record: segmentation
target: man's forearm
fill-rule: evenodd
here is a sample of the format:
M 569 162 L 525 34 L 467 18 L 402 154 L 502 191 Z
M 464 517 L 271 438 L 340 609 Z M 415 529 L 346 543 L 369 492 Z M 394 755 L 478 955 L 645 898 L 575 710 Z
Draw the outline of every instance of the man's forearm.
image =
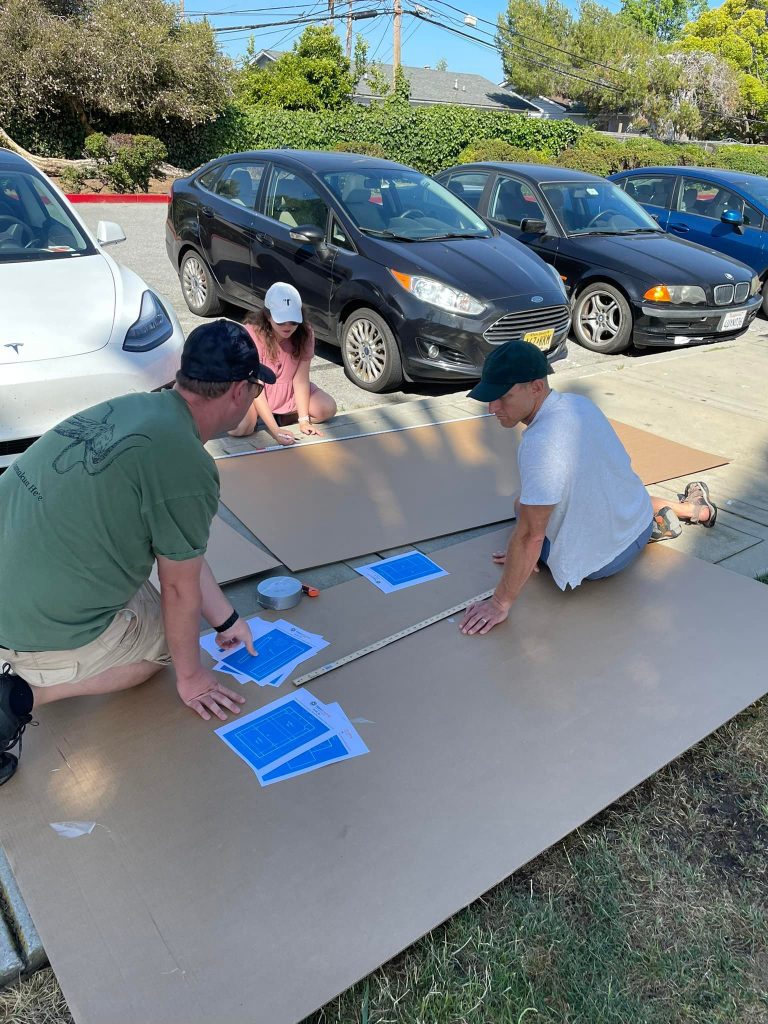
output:
M 502 576 L 495 590 L 494 597 L 501 605 L 508 608 L 515 601 L 535 567 L 539 559 L 544 538 L 531 531 L 521 528 L 519 523 L 510 539 Z
M 169 585 L 162 588 L 161 597 L 162 611 L 166 638 L 177 677 L 186 679 L 200 669 L 199 639 L 199 622 L 201 610 L 201 596 L 199 587 L 186 587 L 182 589 Z
M 233 606 L 223 593 L 215 579 L 206 559 L 203 559 L 200 576 L 201 608 L 202 614 L 206 621 L 214 628 L 226 621 L 233 611 Z

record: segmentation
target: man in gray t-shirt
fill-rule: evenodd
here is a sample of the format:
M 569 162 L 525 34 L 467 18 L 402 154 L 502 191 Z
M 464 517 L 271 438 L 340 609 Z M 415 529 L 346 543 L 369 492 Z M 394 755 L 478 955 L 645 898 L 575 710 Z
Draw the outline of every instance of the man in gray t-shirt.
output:
M 547 379 L 550 369 L 544 352 L 523 341 L 502 344 L 486 359 L 481 380 L 468 396 L 489 403 L 489 410 L 504 428 L 526 425 L 517 455 L 522 489 L 516 507 L 518 518 L 506 552 L 496 552 L 494 560 L 505 568 L 492 598 L 469 606 L 459 627 L 466 634 L 486 633 L 504 619 L 539 561 L 544 561 L 560 589 L 578 587 L 582 581 L 606 578 L 627 567 L 637 557 L 655 532 L 658 540 L 679 533 L 678 517 L 713 526 L 717 510 L 709 501 L 706 485 L 699 483 L 686 488 L 687 500 L 670 507 L 667 500 L 649 497 L 614 429 L 600 410 L 587 397 L 551 391 Z

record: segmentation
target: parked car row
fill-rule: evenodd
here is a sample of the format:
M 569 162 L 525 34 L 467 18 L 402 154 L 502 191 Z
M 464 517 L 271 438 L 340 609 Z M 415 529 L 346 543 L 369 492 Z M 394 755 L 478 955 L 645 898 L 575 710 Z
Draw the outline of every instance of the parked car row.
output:
M 585 347 L 605 354 L 625 351 L 632 341 L 638 347 L 691 345 L 740 336 L 760 309 L 766 267 L 749 266 L 711 238 L 706 246 L 667 233 L 657 213 L 647 213 L 627 189 L 597 176 L 546 166 L 483 163 L 450 168 L 433 179 L 398 164 L 359 155 L 281 150 L 226 155 L 173 184 L 165 242 L 189 308 L 202 316 L 213 312 L 225 301 L 246 308 L 258 308 L 271 281 L 289 279 L 304 296 L 318 337 L 340 347 L 347 374 L 360 386 L 374 392 L 396 387 L 405 379 L 447 380 L 477 377 L 487 352 L 502 341 L 522 337 L 544 348 L 551 362 L 563 356 L 572 314 L 574 337 Z M 743 204 L 724 213 L 729 230 L 739 230 L 738 217 L 752 216 Z
M 277 150 L 232 154 L 216 159 L 172 185 L 166 228 L 166 247 L 191 312 L 213 316 L 226 301 L 242 309 L 260 309 L 267 289 L 275 280 L 288 280 L 299 289 L 318 338 L 339 346 L 348 376 L 371 393 L 395 388 L 405 380 L 458 381 L 477 379 L 488 352 L 504 341 L 523 338 L 543 349 L 551 363 L 564 358 L 569 329 L 582 346 L 603 353 L 623 352 L 628 346 L 681 346 L 739 337 L 762 307 L 768 315 L 768 179 L 743 173 L 680 167 L 643 168 L 604 178 L 556 167 L 497 163 L 462 164 L 431 178 L 401 164 L 353 154 Z M 61 192 L 29 161 L 0 149 L 0 275 L 3 297 L 0 355 L 0 469 L 45 430 L 78 409 L 123 392 L 164 387 L 173 379 L 184 337 L 173 311 L 135 274 L 113 261 L 103 247 L 125 238 L 117 225 L 101 221 L 94 238 Z

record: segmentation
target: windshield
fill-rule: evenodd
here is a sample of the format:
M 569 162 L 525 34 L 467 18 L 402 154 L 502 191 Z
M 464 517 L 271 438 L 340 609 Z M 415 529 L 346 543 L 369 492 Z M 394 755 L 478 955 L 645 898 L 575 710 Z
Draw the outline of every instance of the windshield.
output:
M 453 238 L 490 237 L 493 233 L 481 218 L 464 202 L 436 181 L 416 171 L 357 168 L 353 170 L 323 174 L 322 179 L 359 230 L 370 236 L 413 242 Z
M 568 235 L 601 234 L 628 234 L 655 233 L 661 231 L 659 226 L 641 206 L 613 183 L 605 181 L 586 181 L 582 182 L 562 182 L 541 184 L 541 188 Z
M 756 177 L 734 182 L 739 185 L 747 195 L 752 197 L 760 202 L 764 205 L 768 205 L 768 178 L 757 176 Z
M 69 258 L 95 252 L 93 245 L 80 228 L 56 193 L 45 180 L 25 171 L 0 171 L 0 263 Z

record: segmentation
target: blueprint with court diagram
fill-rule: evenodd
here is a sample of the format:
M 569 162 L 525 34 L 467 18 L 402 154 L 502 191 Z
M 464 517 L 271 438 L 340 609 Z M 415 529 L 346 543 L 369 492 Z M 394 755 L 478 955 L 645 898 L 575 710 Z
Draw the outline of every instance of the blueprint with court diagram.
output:
M 305 690 L 288 695 L 241 719 L 237 719 L 216 730 L 221 739 L 252 768 L 262 786 L 307 773 L 323 766 L 367 753 L 368 749 L 338 704 L 325 705 Z
M 356 571 L 365 577 L 384 593 L 391 593 L 421 583 L 448 575 L 446 571 L 421 552 L 413 551 L 357 567 Z
M 215 634 L 210 633 L 200 637 L 200 645 L 214 658 L 220 659 L 214 669 L 228 674 L 242 684 L 253 681 L 263 686 L 280 686 L 299 664 L 327 646 L 328 642 L 318 634 L 310 633 L 282 619 L 270 622 L 255 616 L 247 620 L 257 654 L 254 658 L 243 644 L 230 652 L 216 644 Z

